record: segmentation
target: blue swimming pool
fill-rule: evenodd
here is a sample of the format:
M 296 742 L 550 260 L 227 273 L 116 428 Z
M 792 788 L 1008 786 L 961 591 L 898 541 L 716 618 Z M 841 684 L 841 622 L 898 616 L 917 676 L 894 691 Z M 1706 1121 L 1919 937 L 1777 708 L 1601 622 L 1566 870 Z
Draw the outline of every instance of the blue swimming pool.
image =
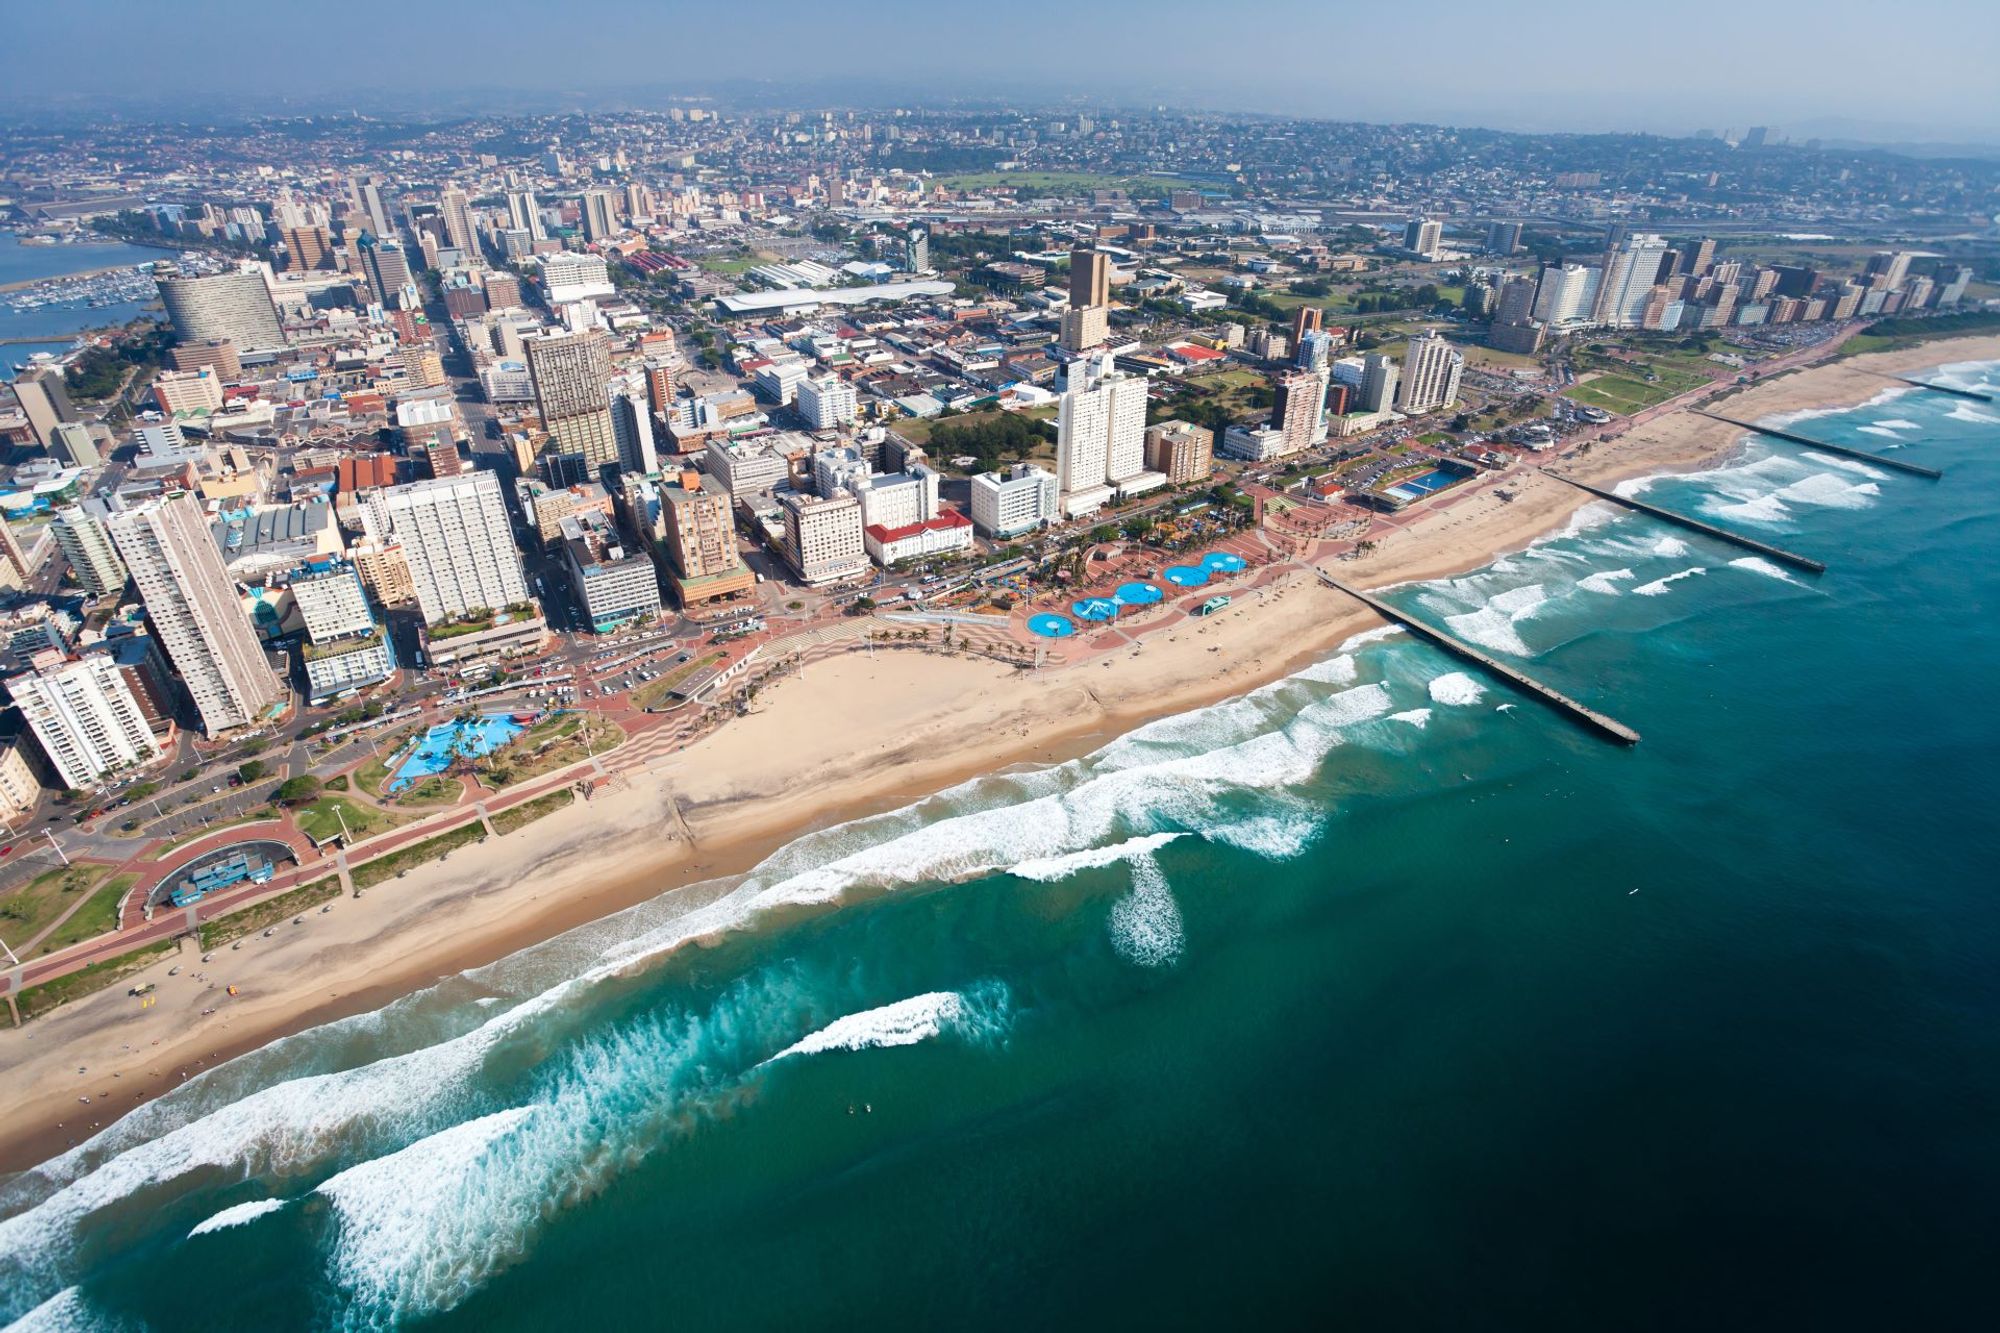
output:
M 1076 632 L 1075 624 L 1063 616 L 1050 613 L 1042 613 L 1028 617 L 1028 627 L 1031 632 L 1044 637 L 1055 638 L 1065 638 L 1073 636 Z
M 1217 571 L 1231 573 L 1243 570 L 1247 563 L 1243 557 L 1224 551 L 1213 551 L 1204 555 L 1201 562 L 1203 567 L 1213 572 Z
M 447 770 L 458 756 L 480 758 L 495 751 L 526 729 L 507 714 L 490 714 L 463 721 L 453 721 L 432 726 L 419 740 L 396 768 L 386 790 L 392 795 L 424 779 Z
M 1115 591 L 1115 600 L 1122 605 L 1133 606 L 1151 605 L 1162 600 L 1165 594 L 1156 584 L 1135 581 L 1122 584 Z
M 1080 599 L 1072 604 L 1072 611 L 1078 618 L 1089 621 L 1109 621 L 1115 618 L 1119 609 L 1119 604 L 1115 599 L 1100 597 Z
M 1165 569 L 1161 576 L 1167 581 L 1181 588 L 1198 587 L 1208 582 L 1211 576 L 1211 570 L 1204 566 L 1173 566 Z
M 1386 493 L 1407 500 L 1414 500 L 1443 489 L 1462 478 L 1451 473 L 1435 469 L 1429 473 L 1407 480 L 1387 489 Z

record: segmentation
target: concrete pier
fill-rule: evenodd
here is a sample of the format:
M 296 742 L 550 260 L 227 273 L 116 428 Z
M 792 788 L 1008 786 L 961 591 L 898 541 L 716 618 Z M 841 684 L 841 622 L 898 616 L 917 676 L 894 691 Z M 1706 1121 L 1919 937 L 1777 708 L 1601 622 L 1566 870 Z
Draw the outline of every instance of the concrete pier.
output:
M 1847 446 L 1829 443 L 1786 430 L 1745 422 L 1700 409 L 1693 409 L 1702 415 L 1751 432 L 1787 441 L 1824 452 L 1852 458 L 1889 469 L 1933 480 L 1941 479 L 1941 471 L 1896 458 L 1872 453 Z
M 1891 378 L 1912 386 L 1938 393 L 1989 403 L 1995 401 L 1992 395 L 1982 392 L 1957 388 L 1901 376 L 1888 376 Z
M 1597 487 L 1545 468 L 1544 474 L 1613 504 L 1742 548 L 1794 568 L 1815 574 L 1825 573 L 1823 563 L 1650 503 Z
M 1325 584 L 1360 601 L 1386 619 L 1435 644 L 1456 656 L 1480 666 L 1600 735 L 1626 745 L 1637 744 L 1641 737 L 1636 731 L 1531 678 L 1517 669 L 1493 658 L 1444 631 L 1416 619 L 1371 595 L 1341 582 L 1315 565 L 1314 571 Z

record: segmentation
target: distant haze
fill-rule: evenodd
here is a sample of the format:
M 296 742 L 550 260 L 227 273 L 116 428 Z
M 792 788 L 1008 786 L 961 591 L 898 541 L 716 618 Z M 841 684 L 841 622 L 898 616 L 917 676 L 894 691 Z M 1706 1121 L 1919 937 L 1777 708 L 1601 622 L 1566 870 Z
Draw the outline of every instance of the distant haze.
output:
M 2000 138 L 2000 6 L 1985 0 L 1759 0 L 1648 5 L 1555 0 L 1514 7 L 1494 0 L 1356 4 L 1343 0 L 1160 0 L 1118 6 L 1032 0 L 989 6 L 934 0 L 862 0 L 846 5 L 767 0 L 748 5 L 625 0 L 561 6 L 544 0 L 354 0 L 334 6 L 288 0 L 72 0 L 7 5 L 0 49 L 0 105 L 9 110 L 328 108 L 485 110 L 621 103 L 724 85 L 783 104 L 917 104 L 952 97 L 1040 102 L 1073 97 L 1109 107 L 1147 105 L 1533 130 L 1641 130 L 1676 134 L 1764 125 L 1794 137 L 1979 143 Z

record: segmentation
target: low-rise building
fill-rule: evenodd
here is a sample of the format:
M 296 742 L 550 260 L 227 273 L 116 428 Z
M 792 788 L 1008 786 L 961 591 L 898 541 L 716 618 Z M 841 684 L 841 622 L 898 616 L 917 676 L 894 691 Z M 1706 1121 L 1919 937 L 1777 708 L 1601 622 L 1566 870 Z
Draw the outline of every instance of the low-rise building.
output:
M 802 581 L 813 587 L 862 574 L 868 567 L 859 500 L 844 492 L 831 497 L 814 496 L 787 490 L 779 498 L 784 525 L 786 558 Z
M 958 553 L 971 549 L 975 531 L 972 522 L 955 511 L 945 511 L 933 518 L 891 529 L 878 524 L 863 528 L 865 549 L 872 560 L 886 568 L 906 560 Z
M 1056 520 L 1059 512 L 1059 482 L 1053 474 L 1032 464 L 1018 462 L 1005 474 L 990 472 L 978 474 L 971 479 L 971 501 L 972 521 L 979 532 L 996 539 L 1007 539 L 1035 530 Z
M 645 553 L 629 551 L 622 543 L 608 514 L 593 511 L 569 515 L 561 521 L 564 563 L 572 586 L 595 632 L 603 634 L 630 624 L 650 622 L 658 617 L 662 603 L 654 562 Z
M 1147 429 L 1145 440 L 1145 461 L 1148 469 L 1164 474 L 1172 485 L 1184 485 L 1206 480 L 1213 471 L 1213 431 L 1179 419 L 1158 422 Z

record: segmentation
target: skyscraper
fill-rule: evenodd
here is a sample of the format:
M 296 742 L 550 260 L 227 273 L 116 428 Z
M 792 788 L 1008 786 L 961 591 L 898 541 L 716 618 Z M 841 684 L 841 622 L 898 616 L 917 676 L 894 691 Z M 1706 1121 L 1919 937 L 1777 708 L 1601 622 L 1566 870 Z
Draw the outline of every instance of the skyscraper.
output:
M 1317 370 L 1297 370 L 1278 376 L 1271 425 L 1283 435 L 1283 444 L 1278 452 L 1288 455 L 1300 452 L 1320 440 L 1328 382 L 1327 373 Z
M 376 301 L 387 308 L 401 308 L 409 295 L 413 293 L 410 268 L 406 254 L 399 241 L 364 235 L 359 244 L 365 269 Z
M 648 405 L 635 386 L 629 385 L 624 389 L 611 393 L 610 403 L 619 465 L 623 471 L 646 475 L 657 472 L 660 467 L 653 427 L 653 417 Z
M 535 195 L 531 190 L 518 190 L 507 193 L 510 229 L 525 231 L 535 240 L 545 239 L 546 235 Z
M 1595 322 L 1615 328 L 1640 328 L 1652 288 L 1656 285 L 1667 250 L 1665 238 L 1649 233 L 1631 233 L 1625 237 L 1618 250 L 1609 256 L 1599 291 Z
M 1410 219 L 1406 226 L 1404 249 L 1426 260 L 1435 260 L 1440 253 L 1442 225 L 1441 221 L 1420 217 Z
M 1147 380 L 1137 377 L 1110 375 L 1064 393 L 1059 402 L 1057 472 L 1066 511 L 1073 515 L 1097 508 L 1111 498 L 1114 487 L 1143 473 Z
M 1319 308 L 1311 306 L 1300 306 L 1294 313 L 1292 329 L 1292 340 L 1295 348 L 1302 344 L 1307 333 L 1322 330 L 1323 311 Z
M 604 464 L 619 462 L 618 443 L 607 390 L 611 375 L 610 349 L 603 333 L 593 330 L 580 333 L 546 334 L 524 343 L 542 424 L 550 435 L 552 451 L 581 454 L 593 471 Z
M 258 265 L 245 261 L 236 272 L 200 277 L 182 276 L 170 262 L 154 265 L 155 280 L 178 340 L 186 344 L 226 339 L 241 351 L 284 348 L 285 342 L 277 310 Z
M 57 510 L 50 523 L 50 532 L 74 574 L 87 593 L 95 598 L 121 591 L 127 580 L 127 572 L 103 526 L 101 518 L 80 505 Z
M 469 259 L 478 257 L 477 239 L 466 193 L 457 187 L 448 187 L 440 193 L 440 212 L 449 242 Z
M 390 537 L 402 548 L 413 590 L 427 624 L 434 625 L 472 610 L 495 610 L 527 599 L 525 578 L 497 475 L 483 471 L 380 489 L 367 502 L 373 531 Z
M 597 242 L 608 239 L 617 232 L 612 192 L 607 189 L 590 189 L 582 192 L 579 198 L 579 209 L 586 241 Z
M 1069 297 L 1071 307 L 1094 306 L 1109 306 L 1109 256 L 1093 249 L 1073 249 L 1070 256 Z
M 1365 356 L 1360 398 L 1361 411 L 1376 412 L 1392 410 L 1395 405 L 1398 370 L 1392 358 L 1384 354 L 1372 353 Z
M 1443 338 L 1430 332 L 1410 340 L 1403 367 L 1400 407 L 1402 411 L 1414 414 L 1449 408 L 1455 405 L 1464 364 L 1464 357 Z
M 1485 248 L 1489 253 L 1502 256 L 1512 256 L 1520 247 L 1522 225 L 1518 222 L 1493 222 L 1488 227 Z
M 57 425 L 79 421 L 79 417 L 67 395 L 63 372 L 57 368 L 44 366 L 22 372 L 13 383 L 13 388 L 38 443 L 46 449 L 53 444 Z
M 282 695 L 281 684 L 268 665 L 216 545 L 207 517 L 195 497 L 179 491 L 109 516 L 105 525 L 133 580 L 157 639 L 194 703 L 203 731 L 210 736 L 252 723 Z

